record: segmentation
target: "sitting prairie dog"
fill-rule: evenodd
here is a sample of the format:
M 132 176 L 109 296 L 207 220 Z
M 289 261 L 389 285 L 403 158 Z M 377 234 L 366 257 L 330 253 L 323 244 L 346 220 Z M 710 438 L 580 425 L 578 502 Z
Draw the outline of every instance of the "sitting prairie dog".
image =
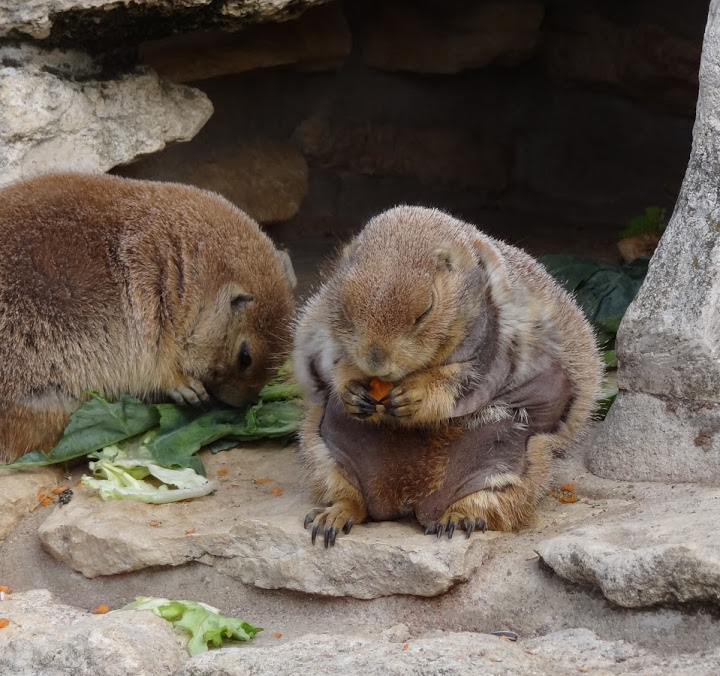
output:
M 294 308 L 293 275 L 288 256 L 278 250 L 250 217 L 216 194 L 185 185 L 131 180 L 112 176 L 66 173 L 46 175 L 15 183 L 0 191 L 0 462 L 10 462 L 31 449 L 49 450 L 57 441 L 71 413 L 93 390 L 113 400 L 124 393 L 155 401 L 168 396 L 178 403 L 198 405 L 212 395 L 231 405 L 243 405 L 260 389 L 291 344 L 290 324 Z
M 298 377 L 305 390 L 309 408 L 301 432 L 301 458 L 308 469 L 316 497 L 325 506 L 308 513 L 304 526 L 312 525 L 312 539 L 322 532 L 326 546 L 333 545 L 338 534 L 367 519 L 389 520 L 413 513 L 428 533 L 451 534 L 459 527 L 469 536 L 474 529 L 512 530 L 530 521 L 548 475 L 550 460 L 584 432 L 592 416 L 604 369 L 591 327 L 571 298 L 531 256 L 437 210 L 402 205 L 374 217 L 344 251 L 325 282 L 303 310 L 296 330 L 294 360 Z M 369 390 L 373 377 L 394 384 L 388 394 L 374 399 Z

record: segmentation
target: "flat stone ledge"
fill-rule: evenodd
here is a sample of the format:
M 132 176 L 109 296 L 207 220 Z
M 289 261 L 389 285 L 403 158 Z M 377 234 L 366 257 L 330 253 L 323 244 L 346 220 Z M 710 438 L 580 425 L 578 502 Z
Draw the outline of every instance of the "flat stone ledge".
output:
M 639 608 L 664 603 L 718 602 L 720 598 L 720 535 L 717 528 L 717 518 L 720 507 L 720 491 L 680 485 L 672 488 L 673 497 L 664 502 L 651 502 L 631 518 L 614 523 L 576 529 L 541 543 L 537 549 L 539 556 L 559 576 L 569 581 L 595 586 L 612 602 L 627 608 Z
M 483 550 L 498 534 L 474 534 L 468 541 L 462 533 L 451 540 L 425 536 L 417 524 L 392 522 L 355 525 L 351 534 L 340 536 L 334 548 L 325 550 L 321 541 L 313 547 L 309 532 L 303 529 L 304 515 L 314 506 L 304 491 L 292 448 L 260 450 L 240 449 L 204 457 L 209 476 L 221 482 L 216 494 L 184 503 L 153 506 L 125 501 L 103 502 L 86 488 L 78 488 L 70 505 L 55 509 L 38 531 L 43 545 L 53 556 L 88 577 L 117 574 L 158 566 L 177 566 L 194 560 L 214 567 L 226 575 L 261 588 L 287 589 L 328 596 L 349 596 L 366 599 L 396 594 L 439 595 L 466 578 L 482 562 Z

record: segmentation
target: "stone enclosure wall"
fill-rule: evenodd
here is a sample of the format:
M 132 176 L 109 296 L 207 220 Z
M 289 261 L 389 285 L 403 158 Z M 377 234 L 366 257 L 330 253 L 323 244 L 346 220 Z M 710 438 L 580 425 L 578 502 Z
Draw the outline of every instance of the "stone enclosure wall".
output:
M 648 205 L 673 206 L 686 167 L 697 89 L 697 71 L 708 2 L 637 1 L 503 0 L 292 2 L 183 0 L 172 5 L 158 0 L 124 3 L 48 0 L 23 10 L 11 1 L 0 15 L 0 34 L 13 45 L 2 49 L 1 84 L 19 69 L 27 81 L 0 127 L 9 156 L 0 157 L 0 181 L 16 178 L 43 166 L 107 169 L 146 156 L 115 171 L 129 176 L 189 182 L 221 192 L 271 228 L 277 239 L 344 234 L 384 207 L 403 202 L 438 205 L 538 253 L 564 249 L 614 261 L 617 228 Z M 52 103 L 43 121 L 27 119 L 27 108 L 42 102 L 38 90 Z M 193 139 L 157 152 L 166 144 Z

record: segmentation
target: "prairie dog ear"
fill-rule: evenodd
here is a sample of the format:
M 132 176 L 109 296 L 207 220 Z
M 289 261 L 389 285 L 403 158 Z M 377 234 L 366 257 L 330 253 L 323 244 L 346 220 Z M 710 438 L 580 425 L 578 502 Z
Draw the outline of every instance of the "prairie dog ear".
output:
M 285 273 L 292 288 L 295 289 L 297 285 L 297 279 L 288 249 L 279 249 L 278 254 Z
M 235 283 L 229 283 L 226 287 L 221 297 L 229 298 L 230 306 L 233 313 L 241 310 L 254 301 L 254 295 L 248 292 L 239 285 Z
M 433 251 L 436 260 L 438 269 L 449 271 L 475 268 L 477 266 L 477 262 L 471 252 L 465 247 L 457 245 L 453 243 L 449 243 Z

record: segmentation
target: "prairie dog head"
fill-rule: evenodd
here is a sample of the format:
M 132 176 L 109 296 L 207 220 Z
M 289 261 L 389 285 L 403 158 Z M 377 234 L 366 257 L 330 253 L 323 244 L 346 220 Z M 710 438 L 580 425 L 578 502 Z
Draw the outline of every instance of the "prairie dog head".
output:
M 291 330 L 294 311 L 294 274 L 287 255 L 274 249 L 268 240 L 269 247 L 264 253 L 261 266 L 249 263 L 229 275 L 229 281 L 221 281 L 207 290 L 196 317 L 180 344 L 182 351 L 182 371 L 200 380 L 214 397 L 233 406 L 243 406 L 253 399 L 278 366 L 284 361 L 292 341 Z
M 331 332 L 358 368 L 368 376 L 394 382 L 423 367 L 441 362 L 463 339 L 469 319 L 476 310 L 476 300 L 465 292 L 481 273 L 472 244 L 472 228 L 437 210 L 415 207 L 397 207 L 381 214 L 370 221 L 362 232 L 347 246 L 329 286 L 334 297 L 330 322 Z

